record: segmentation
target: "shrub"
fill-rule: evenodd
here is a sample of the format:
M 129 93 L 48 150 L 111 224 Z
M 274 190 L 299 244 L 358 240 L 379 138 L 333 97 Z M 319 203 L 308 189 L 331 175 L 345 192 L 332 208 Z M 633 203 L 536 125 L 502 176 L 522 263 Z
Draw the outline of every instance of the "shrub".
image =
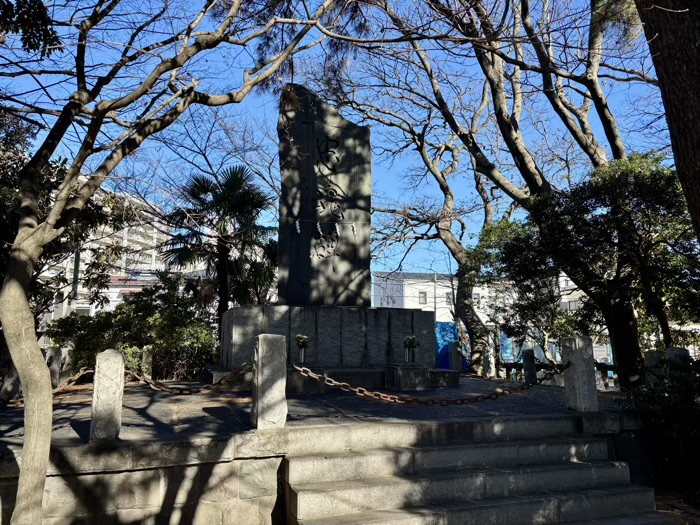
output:
M 160 379 L 192 380 L 198 378 L 204 370 L 204 366 L 215 359 L 215 342 L 212 326 L 206 321 L 206 312 L 201 312 L 191 291 L 184 288 L 180 279 L 162 274 L 160 284 L 131 295 L 112 312 L 99 313 L 93 317 L 73 315 L 56 321 L 47 329 L 46 334 L 61 344 L 73 343 L 73 367 L 75 372 L 83 366 L 94 367 L 96 354 L 108 348 L 116 348 L 124 354 L 126 368 L 141 371 L 142 349 L 150 344 L 153 352 L 153 378 Z
M 697 446 L 697 441 L 700 436 L 700 361 L 691 360 L 682 364 L 672 361 L 664 361 L 656 367 L 646 369 L 647 378 L 646 383 L 628 392 L 626 406 L 637 411 L 646 427 L 653 429 L 658 440 L 655 450 L 656 484 L 659 486 L 682 490 L 696 499 L 700 490 L 700 474 L 697 470 L 697 466 L 700 462 L 700 451 Z

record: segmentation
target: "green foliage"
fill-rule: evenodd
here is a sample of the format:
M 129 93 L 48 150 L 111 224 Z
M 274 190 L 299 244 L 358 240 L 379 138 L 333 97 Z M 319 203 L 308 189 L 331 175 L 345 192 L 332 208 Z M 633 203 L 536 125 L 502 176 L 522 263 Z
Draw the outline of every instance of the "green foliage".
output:
M 68 276 L 60 265 L 77 251 L 81 251 L 96 228 L 104 226 L 117 230 L 136 218 L 134 212 L 120 199 L 108 195 L 100 202 L 90 201 L 84 210 L 63 235 L 45 247 L 35 273 L 35 278 L 29 290 L 29 297 L 35 317 L 39 318 L 53 305 L 57 292 L 72 284 L 72 275 Z M 0 112 L 0 283 L 4 278 L 12 245 L 18 230 L 20 194 L 19 171 L 28 162 L 27 151 L 35 134 L 35 129 L 10 115 Z M 125 248 L 116 244 L 111 246 L 104 245 L 90 249 L 90 261 L 83 273 L 83 286 L 88 289 L 92 303 L 104 304 L 106 297 L 102 292 L 109 286 L 109 274 Z M 59 186 L 66 174 L 66 160 L 50 161 L 39 174 L 35 190 L 39 198 L 39 219 L 43 221 L 52 203 L 53 189 Z M 38 276 L 48 269 L 52 271 L 44 273 L 39 281 Z
M 166 221 L 177 231 L 163 247 L 166 260 L 173 264 L 183 266 L 202 262 L 206 263 L 209 276 L 216 284 L 219 303 L 218 311 L 220 315 L 228 309 L 230 299 L 239 305 L 252 304 L 265 304 L 268 292 L 274 283 L 277 263 L 277 243 L 271 236 L 275 230 L 258 224 L 259 215 L 272 204 L 270 196 L 255 186 L 253 173 L 244 166 L 234 166 L 214 175 L 193 175 L 181 189 L 182 206 L 167 217 Z
M 679 334 L 668 327 L 671 322 L 680 324 L 700 319 L 700 250 L 692 228 L 682 192 L 675 172 L 663 165 L 658 155 L 633 155 L 628 160 L 612 162 L 595 170 L 588 179 L 566 191 L 540 197 L 533 213 L 539 228 L 531 222 L 498 225 L 491 233 L 492 259 L 488 267 L 493 275 L 504 277 L 514 284 L 518 300 L 508 317 L 513 335 L 523 334 L 529 319 L 549 332 L 558 326 L 594 336 L 603 323 L 599 301 L 606 305 L 629 300 L 636 308 L 641 332 L 640 343 L 647 349 L 681 342 L 673 339 Z M 561 297 L 556 282 L 561 268 L 586 269 L 577 274 L 569 274 L 582 288 L 599 294 L 583 300 L 583 308 L 567 319 L 557 312 Z M 664 324 L 672 339 L 660 343 L 657 334 L 663 334 Z
M 150 346 L 153 356 L 153 376 L 160 379 L 194 380 L 198 378 L 204 370 L 205 365 L 213 361 L 215 356 L 215 342 L 211 326 L 206 320 L 206 312 L 201 309 L 192 293 L 185 288 L 181 278 L 160 274 L 160 284 L 131 295 L 112 312 L 100 313 L 93 317 L 72 315 L 54 322 L 47 330 L 47 335 L 64 344 L 72 341 L 75 371 L 83 366 L 94 367 L 96 354 L 108 348 L 118 348 L 125 356 L 127 367 L 140 368 L 143 347 Z
M 53 22 L 46 7 L 41 0 L 15 0 L 14 4 L 8 0 L 0 0 L 0 32 L 20 34 L 22 45 L 25 51 L 39 51 L 42 58 L 49 55 L 54 51 L 60 48 L 61 44 L 57 33 L 53 27 Z
M 122 343 L 117 345 L 117 350 L 124 356 L 125 369 L 130 370 L 142 371 L 142 360 L 143 350 L 137 347 Z
M 484 237 L 484 248 L 489 257 L 485 275 L 502 297 L 492 305 L 490 314 L 505 334 L 522 344 L 529 338 L 534 339 L 543 348 L 547 348 L 548 341 L 571 335 L 579 328 L 575 314 L 561 310 L 562 295 L 559 286 L 560 271 L 540 237 L 538 229 L 529 222 L 509 222 L 503 221 L 486 229 Z
M 649 428 L 655 429 L 658 441 L 656 448 L 657 483 L 683 490 L 700 489 L 700 476 L 697 471 L 697 466 L 700 462 L 700 452 L 697 447 L 697 441 L 700 437 L 700 361 L 690 360 L 686 363 L 680 363 L 669 360 L 661 362 L 657 367 L 646 369 L 647 382 L 629 392 L 626 401 L 626 406 L 638 412 L 644 424 Z

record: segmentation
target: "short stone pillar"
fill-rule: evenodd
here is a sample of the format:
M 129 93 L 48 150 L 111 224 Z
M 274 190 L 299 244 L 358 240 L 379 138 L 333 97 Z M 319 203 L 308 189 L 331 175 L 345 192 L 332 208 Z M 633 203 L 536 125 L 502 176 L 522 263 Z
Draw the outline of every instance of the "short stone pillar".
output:
M 534 349 L 526 349 L 522 351 L 523 369 L 524 380 L 526 383 L 533 384 L 537 382 L 537 371 L 535 357 L 534 353 Z
M 251 421 L 253 428 L 260 429 L 281 428 L 285 426 L 288 409 L 286 397 L 287 366 L 286 359 L 286 338 L 280 335 L 262 334 L 258 337 L 253 360 L 253 379 L 252 398 Z
M 685 348 L 674 347 L 670 347 L 666 350 L 669 363 L 679 365 L 689 365 L 691 361 L 689 350 Z
M 462 372 L 462 354 L 460 348 L 460 341 L 453 341 L 448 343 L 449 361 L 449 369 L 455 371 Z
M 484 367 L 484 377 L 491 378 L 496 377 L 496 362 L 495 349 L 491 346 L 486 346 L 484 349 L 483 359 Z
M 646 376 L 646 381 L 650 386 L 663 377 L 664 371 L 660 365 L 663 360 L 663 356 L 661 352 L 655 351 L 647 351 L 644 355 L 644 365 L 647 369 Z
M 124 386 L 124 357 L 118 350 L 109 349 L 97 354 L 93 388 L 93 397 L 90 430 L 90 441 L 109 441 L 118 439 L 121 427 L 122 405 Z
M 562 345 L 562 362 L 572 364 L 564 371 L 565 395 L 568 408 L 579 412 L 594 412 L 599 410 L 596 383 L 596 371 L 594 359 L 592 339 L 588 337 L 575 337 L 571 338 L 563 338 Z
M 141 358 L 141 371 L 145 377 L 149 379 L 152 377 L 153 361 L 153 350 L 151 345 L 145 345 L 142 351 Z
M 62 349 L 59 347 L 51 347 L 47 349 L 46 356 L 46 361 L 49 368 L 52 387 L 54 389 L 58 387 L 60 381 L 60 377 L 62 360 Z

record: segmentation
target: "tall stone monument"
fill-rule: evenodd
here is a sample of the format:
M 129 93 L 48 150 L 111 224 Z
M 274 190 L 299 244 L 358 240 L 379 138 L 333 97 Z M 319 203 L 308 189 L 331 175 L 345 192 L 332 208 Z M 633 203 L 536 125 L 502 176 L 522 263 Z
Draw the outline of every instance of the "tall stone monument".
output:
M 356 125 L 342 118 L 336 110 L 302 86 L 288 83 L 282 91 L 278 126 L 282 188 L 280 203 L 278 299 L 280 305 L 303 306 L 319 305 L 369 307 L 371 298 L 370 249 L 371 158 L 369 128 Z
M 221 364 L 229 370 L 251 361 L 259 334 L 284 336 L 286 341 L 285 356 L 290 362 L 299 362 L 357 386 L 420 389 L 429 385 L 429 369 L 433 368 L 435 341 L 434 313 L 429 311 L 387 308 L 371 308 L 370 234 L 371 157 L 369 129 L 344 120 L 335 109 L 301 86 L 290 84 L 285 87 L 281 97 L 278 127 L 282 184 L 280 203 L 278 305 L 238 306 L 226 312 L 222 319 Z M 413 335 L 420 343 L 413 361 L 405 362 L 404 339 Z M 290 367 L 287 390 L 304 392 L 307 386 L 294 369 Z M 302 355 L 296 345 L 296 335 L 304 335 L 309 343 Z

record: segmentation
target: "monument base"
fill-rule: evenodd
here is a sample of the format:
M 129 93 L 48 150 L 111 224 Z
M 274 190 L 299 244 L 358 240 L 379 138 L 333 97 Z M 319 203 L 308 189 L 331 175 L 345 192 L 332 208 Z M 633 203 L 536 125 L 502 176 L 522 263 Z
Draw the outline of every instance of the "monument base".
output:
M 294 368 L 289 365 L 287 375 L 286 394 L 291 395 L 316 394 L 324 393 L 326 390 L 326 385 L 321 381 L 303 375 Z M 310 368 L 314 373 L 323 375 L 324 371 L 316 368 Z
M 257 336 L 263 334 L 284 335 L 287 339 L 287 353 L 289 362 L 300 362 L 300 351 L 296 344 L 297 334 L 307 338 L 304 360 L 305 366 L 327 370 L 345 370 L 358 369 L 383 371 L 387 365 L 403 363 L 404 359 L 404 339 L 408 336 L 415 336 L 419 343 L 415 357 L 416 364 L 428 368 L 434 368 L 435 336 L 434 313 L 429 311 L 387 308 L 340 307 L 330 306 L 237 306 L 226 312 L 222 319 L 221 365 L 230 370 L 251 362 Z
M 388 390 L 401 391 L 420 391 L 429 389 L 429 373 L 428 368 L 412 363 L 405 363 L 397 365 L 388 365 L 386 371 L 386 387 Z
M 459 372 L 454 370 L 438 369 L 429 370 L 429 385 L 431 389 L 448 388 L 455 388 L 459 387 Z

